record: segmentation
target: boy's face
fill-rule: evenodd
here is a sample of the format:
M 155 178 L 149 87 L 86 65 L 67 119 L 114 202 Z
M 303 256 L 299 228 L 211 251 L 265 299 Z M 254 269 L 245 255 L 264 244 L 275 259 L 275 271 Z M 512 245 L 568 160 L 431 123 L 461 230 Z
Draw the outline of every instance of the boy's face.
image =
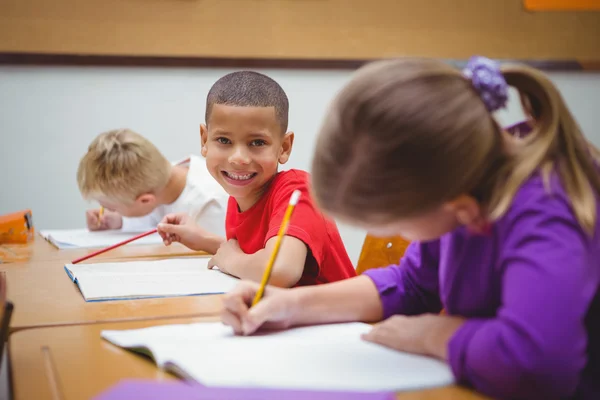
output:
M 214 104 L 207 125 L 201 125 L 202 155 L 206 157 L 207 167 L 211 174 L 227 192 L 231 196 L 235 198 L 241 210 L 244 211 L 252 206 L 261 196 L 266 186 L 277 172 L 279 163 L 284 164 L 289 158 L 293 142 L 293 133 L 283 133 L 276 116 L 274 107 L 243 107 Z
M 155 196 L 151 194 L 143 194 L 137 198 L 132 204 L 126 204 L 107 198 L 103 198 L 97 199 L 98 203 L 106 209 L 117 212 L 124 217 L 141 217 L 149 214 L 158 206 Z

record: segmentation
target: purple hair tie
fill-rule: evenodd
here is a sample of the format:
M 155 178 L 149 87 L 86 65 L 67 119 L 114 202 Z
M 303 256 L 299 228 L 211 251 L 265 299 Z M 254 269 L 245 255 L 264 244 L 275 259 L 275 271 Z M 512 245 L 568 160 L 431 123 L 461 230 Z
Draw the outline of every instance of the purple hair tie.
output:
M 471 57 L 466 67 L 463 71 L 463 75 L 470 80 L 473 86 L 481 98 L 489 112 L 493 112 L 501 108 L 504 108 L 508 99 L 508 85 L 500 70 L 498 63 L 490 59 L 479 56 Z

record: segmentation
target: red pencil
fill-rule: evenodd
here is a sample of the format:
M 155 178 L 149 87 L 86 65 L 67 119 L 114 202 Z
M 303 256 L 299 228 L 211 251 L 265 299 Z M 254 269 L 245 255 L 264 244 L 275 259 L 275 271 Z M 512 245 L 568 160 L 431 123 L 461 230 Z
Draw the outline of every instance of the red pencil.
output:
M 105 248 L 89 254 L 85 256 L 79 258 L 72 261 L 72 264 L 76 264 L 82 261 L 86 260 L 95 256 L 127 244 L 131 242 L 149 235 L 156 233 L 158 229 L 154 229 L 147 232 L 138 235 L 128 239 L 121 242 Z

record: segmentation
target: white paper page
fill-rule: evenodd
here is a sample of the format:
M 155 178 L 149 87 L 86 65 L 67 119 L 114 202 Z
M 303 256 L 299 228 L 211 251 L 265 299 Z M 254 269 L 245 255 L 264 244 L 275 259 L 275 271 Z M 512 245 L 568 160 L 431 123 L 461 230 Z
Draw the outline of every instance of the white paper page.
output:
M 98 248 L 107 247 L 131 238 L 143 232 L 126 232 L 118 230 L 94 231 L 89 231 L 86 229 L 73 229 L 69 230 L 46 230 L 40 231 L 40 235 L 47 239 L 60 249 L 75 248 Z M 157 233 L 136 240 L 126 245 L 162 244 L 162 240 Z
M 162 357 L 170 355 L 168 348 L 174 343 L 171 342 L 182 343 L 179 341 L 184 341 L 183 347 L 194 346 L 194 341 L 203 340 L 213 340 L 233 335 L 229 327 L 218 323 L 201 324 L 178 324 L 159 326 L 141 329 L 127 330 L 102 331 L 101 336 L 120 347 L 127 348 L 145 348 L 151 351 L 157 365 L 161 368 L 165 360 Z M 154 354 L 154 349 L 158 350 L 157 354 Z M 167 350 L 163 350 L 166 345 Z
M 157 297 L 168 297 L 205 294 L 225 293 L 232 289 L 240 280 L 215 270 L 207 270 L 208 257 L 196 258 L 179 258 L 159 260 L 88 264 L 65 265 L 77 281 L 85 300 L 102 300 L 124 298 Z
M 253 387 L 316 390 L 389 391 L 412 390 L 452 384 L 454 380 L 450 367 L 439 360 L 399 352 L 377 345 L 363 341 L 359 335 L 369 331 L 370 325 L 356 323 L 297 328 L 282 332 L 246 337 L 233 336 L 230 329 L 218 323 L 190 324 L 187 329 L 181 326 L 164 326 L 133 331 L 103 331 L 102 336 L 115 344 L 126 347 L 136 347 L 143 343 L 150 348 L 161 365 L 166 362 L 174 365 L 188 376 L 207 386 Z

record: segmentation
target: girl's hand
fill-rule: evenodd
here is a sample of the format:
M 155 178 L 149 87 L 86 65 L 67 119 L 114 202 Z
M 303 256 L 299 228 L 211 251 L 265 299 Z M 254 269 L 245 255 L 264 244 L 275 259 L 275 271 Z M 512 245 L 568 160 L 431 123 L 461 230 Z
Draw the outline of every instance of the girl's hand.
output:
M 224 297 L 224 308 L 221 314 L 221 319 L 224 324 L 232 327 L 235 333 L 239 335 L 249 335 L 260 329 L 284 329 L 290 327 L 293 323 L 293 318 L 298 308 L 298 301 L 294 289 L 285 289 L 267 286 L 261 299 L 254 307 L 250 308 L 255 295 L 259 287 L 258 283 L 243 281 Z
M 375 325 L 369 333 L 363 335 L 363 339 L 372 342 L 401 351 L 436 357 L 443 360 L 447 360 L 447 346 L 450 339 L 466 320 L 462 318 L 451 316 L 443 316 L 430 314 L 415 316 L 407 316 L 395 315 Z

